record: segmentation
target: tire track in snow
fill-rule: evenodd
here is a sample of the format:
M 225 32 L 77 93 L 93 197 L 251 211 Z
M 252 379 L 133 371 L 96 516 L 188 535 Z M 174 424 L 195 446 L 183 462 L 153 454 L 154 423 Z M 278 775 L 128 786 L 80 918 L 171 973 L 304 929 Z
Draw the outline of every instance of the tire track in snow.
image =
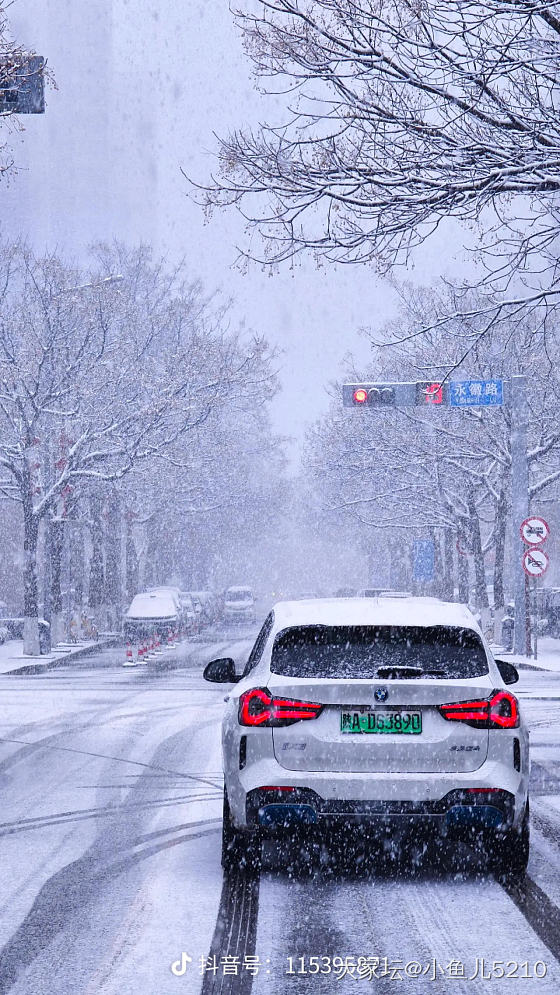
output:
M 242 966 L 245 956 L 255 956 L 259 902 L 260 878 L 260 867 L 253 867 L 248 870 L 225 873 L 216 923 L 209 953 L 209 959 L 215 958 L 219 965 L 221 956 L 230 955 L 237 956 Z M 241 967 L 241 973 L 236 975 L 224 975 L 219 966 L 217 974 L 206 971 L 202 984 L 201 995 L 250 995 L 253 979 L 250 973 Z
M 311 974 L 286 977 L 286 957 L 293 957 L 297 972 L 297 958 L 313 955 L 389 958 L 389 962 L 419 962 L 428 970 L 433 959 L 444 967 L 454 960 L 464 963 L 465 978 L 453 977 L 453 983 L 439 971 L 433 981 L 429 973 L 415 978 L 403 976 L 399 980 L 379 975 L 369 981 L 381 995 L 389 995 L 396 990 L 412 995 L 423 991 L 446 995 L 450 988 L 463 995 L 487 991 L 491 982 L 482 977 L 472 978 L 477 958 L 484 959 L 487 973 L 495 959 L 547 963 L 548 977 L 532 981 L 543 994 L 560 991 L 560 974 L 557 963 L 560 944 L 560 910 L 529 877 L 524 887 L 502 886 L 492 877 L 478 871 L 461 872 L 438 852 L 426 865 L 410 874 L 405 863 L 394 870 L 385 865 L 372 866 L 370 873 L 345 872 L 330 879 L 320 872 L 307 881 L 290 878 L 286 873 L 262 874 L 257 952 L 262 961 L 269 956 L 274 966 L 271 978 L 259 975 L 253 988 L 257 993 L 284 993 L 287 983 L 295 995 L 326 995 L 335 988 L 342 993 L 356 991 L 358 977 Z M 519 973 L 518 980 L 508 979 L 507 991 L 518 993 L 532 990 Z
M 522 882 L 502 883 L 503 889 L 511 899 L 539 938 L 554 956 L 556 960 L 560 962 L 560 909 L 536 883 L 527 875 Z

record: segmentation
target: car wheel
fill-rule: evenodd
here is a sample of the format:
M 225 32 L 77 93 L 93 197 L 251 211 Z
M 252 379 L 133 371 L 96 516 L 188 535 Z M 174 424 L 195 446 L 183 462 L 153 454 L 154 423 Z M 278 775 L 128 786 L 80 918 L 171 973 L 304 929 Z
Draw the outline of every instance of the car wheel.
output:
M 490 845 L 489 850 L 490 865 L 493 872 L 499 877 L 521 876 L 525 874 L 528 864 L 530 845 L 530 827 L 529 802 L 527 802 L 521 826 L 517 829 L 512 829 L 503 836 L 494 839 Z
M 224 788 L 223 803 L 222 842 L 221 863 L 226 873 L 235 870 L 245 874 L 260 867 L 261 847 L 261 840 L 235 829 L 232 822 L 230 809 L 226 791 Z

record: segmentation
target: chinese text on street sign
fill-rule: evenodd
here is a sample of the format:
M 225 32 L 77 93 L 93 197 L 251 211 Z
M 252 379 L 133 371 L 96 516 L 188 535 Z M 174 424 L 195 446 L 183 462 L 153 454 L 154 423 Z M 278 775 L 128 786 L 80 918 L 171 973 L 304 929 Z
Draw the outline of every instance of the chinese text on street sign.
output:
M 487 406 L 498 406 L 503 404 L 503 381 L 499 378 L 489 380 L 476 380 L 456 381 L 449 383 L 449 405 L 456 407 Z

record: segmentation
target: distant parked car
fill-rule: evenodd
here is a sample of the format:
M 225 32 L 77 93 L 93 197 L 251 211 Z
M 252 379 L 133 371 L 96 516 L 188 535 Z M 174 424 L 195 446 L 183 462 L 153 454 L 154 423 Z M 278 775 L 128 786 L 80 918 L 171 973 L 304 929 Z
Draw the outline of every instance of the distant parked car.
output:
M 205 618 L 202 603 L 197 593 L 190 591 L 188 593 L 194 609 L 196 620 L 196 627 L 199 632 L 205 626 Z
M 231 622 L 242 621 L 254 623 L 256 619 L 255 599 L 252 589 L 247 586 L 232 586 L 226 590 L 224 597 L 224 619 Z
M 189 593 L 184 591 L 180 591 L 179 594 L 182 617 L 182 622 L 184 630 L 189 634 L 193 633 L 197 627 L 197 615 Z
M 148 636 L 157 632 L 161 637 L 167 637 L 168 633 L 177 630 L 180 625 L 180 610 L 176 599 L 169 590 L 158 590 L 137 594 L 133 599 L 124 619 L 124 637 L 132 639 Z
M 217 618 L 217 608 L 214 596 L 210 591 L 204 590 L 190 592 L 191 596 L 198 601 L 201 607 L 202 615 L 204 623 L 208 625 L 213 624 Z

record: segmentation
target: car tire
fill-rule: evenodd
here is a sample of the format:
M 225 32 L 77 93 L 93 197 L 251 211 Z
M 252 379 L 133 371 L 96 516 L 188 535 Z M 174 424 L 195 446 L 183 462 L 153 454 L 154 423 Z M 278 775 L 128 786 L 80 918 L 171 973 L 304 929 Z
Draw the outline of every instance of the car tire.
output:
M 221 862 L 222 868 L 228 873 L 235 871 L 244 874 L 257 870 L 260 865 L 261 847 L 261 840 L 236 829 L 233 824 L 226 790 L 224 788 L 223 802 L 222 839 Z
M 490 866 L 494 874 L 499 877 L 523 876 L 527 869 L 530 847 L 530 825 L 529 802 L 527 802 L 520 828 L 510 830 L 504 835 L 493 840 L 489 848 Z

